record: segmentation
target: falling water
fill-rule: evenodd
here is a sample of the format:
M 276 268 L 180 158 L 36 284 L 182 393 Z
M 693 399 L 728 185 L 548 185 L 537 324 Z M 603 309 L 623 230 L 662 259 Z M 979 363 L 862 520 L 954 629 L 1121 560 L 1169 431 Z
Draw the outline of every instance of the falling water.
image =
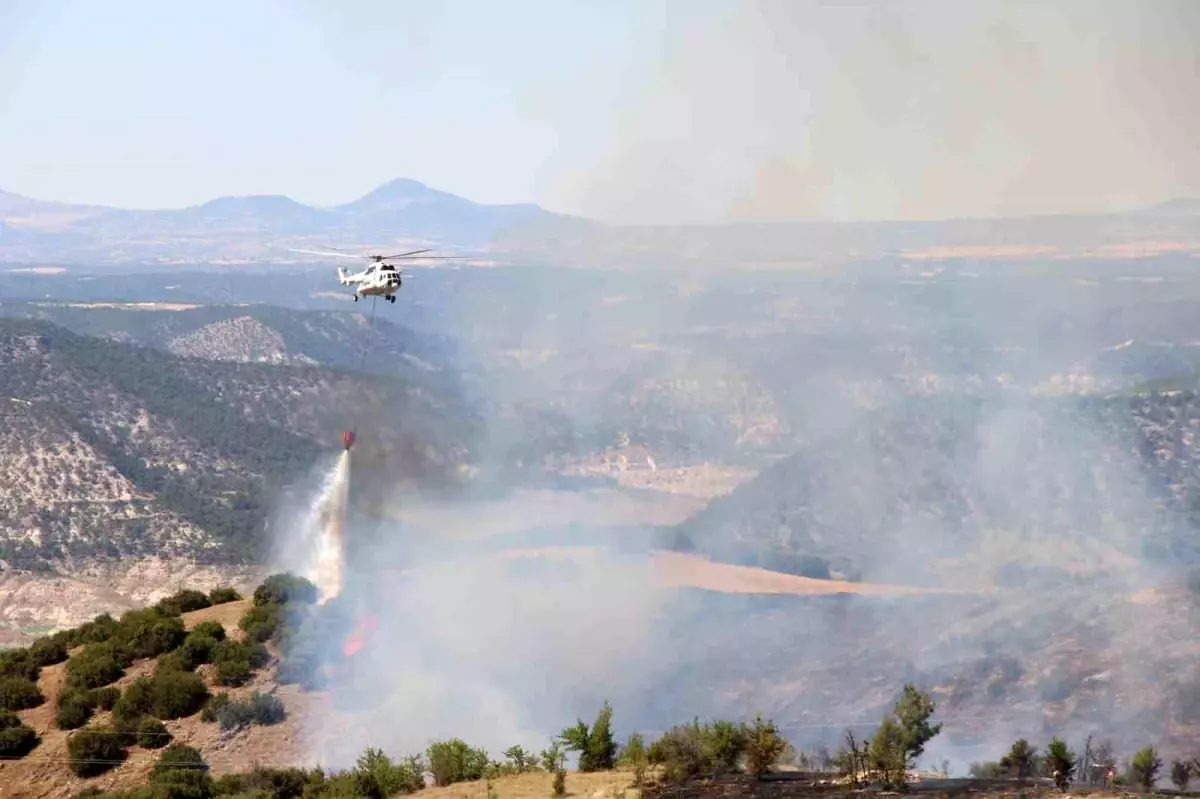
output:
M 323 604 L 339 595 L 343 587 L 344 571 L 344 527 L 349 477 L 350 451 L 345 450 L 327 475 L 310 508 L 308 516 L 310 529 L 314 528 L 311 557 L 306 559 L 306 577 L 317 585 L 319 592 L 319 602 Z

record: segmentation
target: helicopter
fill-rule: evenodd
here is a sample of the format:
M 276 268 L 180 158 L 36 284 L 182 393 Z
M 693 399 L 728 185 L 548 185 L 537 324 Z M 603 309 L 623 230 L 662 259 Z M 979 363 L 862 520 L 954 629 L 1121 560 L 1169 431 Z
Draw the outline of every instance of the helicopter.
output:
M 289 249 L 293 252 L 332 256 L 355 259 L 365 259 L 373 263 L 361 272 L 351 273 L 340 267 L 338 269 L 339 282 L 343 285 L 356 287 L 353 297 L 356 303 L 360 296 L 380 296 L 393 304 L 397 301 L 395 295 L 403 283 L 400 271 L 391 261 L 420 257 L 432 250 L 426 249 L 388 255 L 373 254 L 361 255 L 346 252 L 332 248 L 322 250 Z M 423 256 L 427 258 L 447 258 L 444 256 Z

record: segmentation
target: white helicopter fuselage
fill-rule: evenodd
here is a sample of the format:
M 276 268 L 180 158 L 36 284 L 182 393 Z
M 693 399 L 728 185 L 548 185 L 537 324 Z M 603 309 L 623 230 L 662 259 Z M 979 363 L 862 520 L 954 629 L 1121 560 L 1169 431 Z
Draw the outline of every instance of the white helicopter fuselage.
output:
M 339 278 L 342 285 L 355 286 L 356 296 L 392 296 L 399 290 L 402 284 L 402 280 L 398 270 L 381 268 L 377 265 L 372 265 L 362 272 L 358 273 L 348 273 L 342 268 L 338 268 Z

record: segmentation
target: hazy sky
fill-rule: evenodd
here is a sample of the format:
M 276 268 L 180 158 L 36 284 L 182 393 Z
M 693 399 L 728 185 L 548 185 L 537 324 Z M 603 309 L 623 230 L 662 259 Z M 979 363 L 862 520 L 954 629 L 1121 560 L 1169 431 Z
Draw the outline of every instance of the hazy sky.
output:
M 182 206 L 229 194 L 280 193 L 316 205 L 350 201 L 392 177 L 410 177 L 481 202 L 528 202 L 617 221 L 656 222 L 793 218 L 919 218 L 1106 209 L 1200 192 L 1200 0 L 809 2 L 800 0 L 256 0 L 0 0 L 0 188 L 45 199 L 146 208 Z

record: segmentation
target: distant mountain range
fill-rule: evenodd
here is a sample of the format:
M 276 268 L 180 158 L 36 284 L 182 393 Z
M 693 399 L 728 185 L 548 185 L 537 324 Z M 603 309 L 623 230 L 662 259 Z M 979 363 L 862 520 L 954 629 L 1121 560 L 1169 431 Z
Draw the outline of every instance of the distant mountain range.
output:
M 0 262 L 54 261 L 104 263 L 122 262 L 293 261 L 303 257 L 288 252 L 288 248 L 317 244 L 362 247 L 397 245 L 429 245 L 457 254 L 477 254 L 488 251 L 500 232 L 532 228 L 538 231 L 569 230 L 593 225 L 585 220 L 549 212 L 533 204 L 485 205 L 427 187 L 416 180 L 400 179 L 384 184 L 356 201 L 329 208 L 310 207 L 280 195 L 221 197 L 196 206 L 166 210 L 131 210 L 43 201 L 0 191 Z
M 1141 257 L 1147 254 L 1200 254 L 1200 199 L 1179 198 L 1132 212 L 1002 219 L 836 223 L 822 221 L 694 226 L 615 226 L 548 211 L 533 204 L 485 205 L 402 178 L 388 182 L 355 201 L 328 208 L 311 207 L 280 195 L 221 197 L 196 206 L 167 210 L 131 210 L 43 201 L 0 191 L 0 263 L 136 263 L 291 262 L 309 258 L 288 253 L 288 248 L 318 244 L 356 248 L 430 246 L 448 254 L 582 266 L 661 265 L 669 262 L 798 264 L 895 255 L 932 259 L 978 258 Z

